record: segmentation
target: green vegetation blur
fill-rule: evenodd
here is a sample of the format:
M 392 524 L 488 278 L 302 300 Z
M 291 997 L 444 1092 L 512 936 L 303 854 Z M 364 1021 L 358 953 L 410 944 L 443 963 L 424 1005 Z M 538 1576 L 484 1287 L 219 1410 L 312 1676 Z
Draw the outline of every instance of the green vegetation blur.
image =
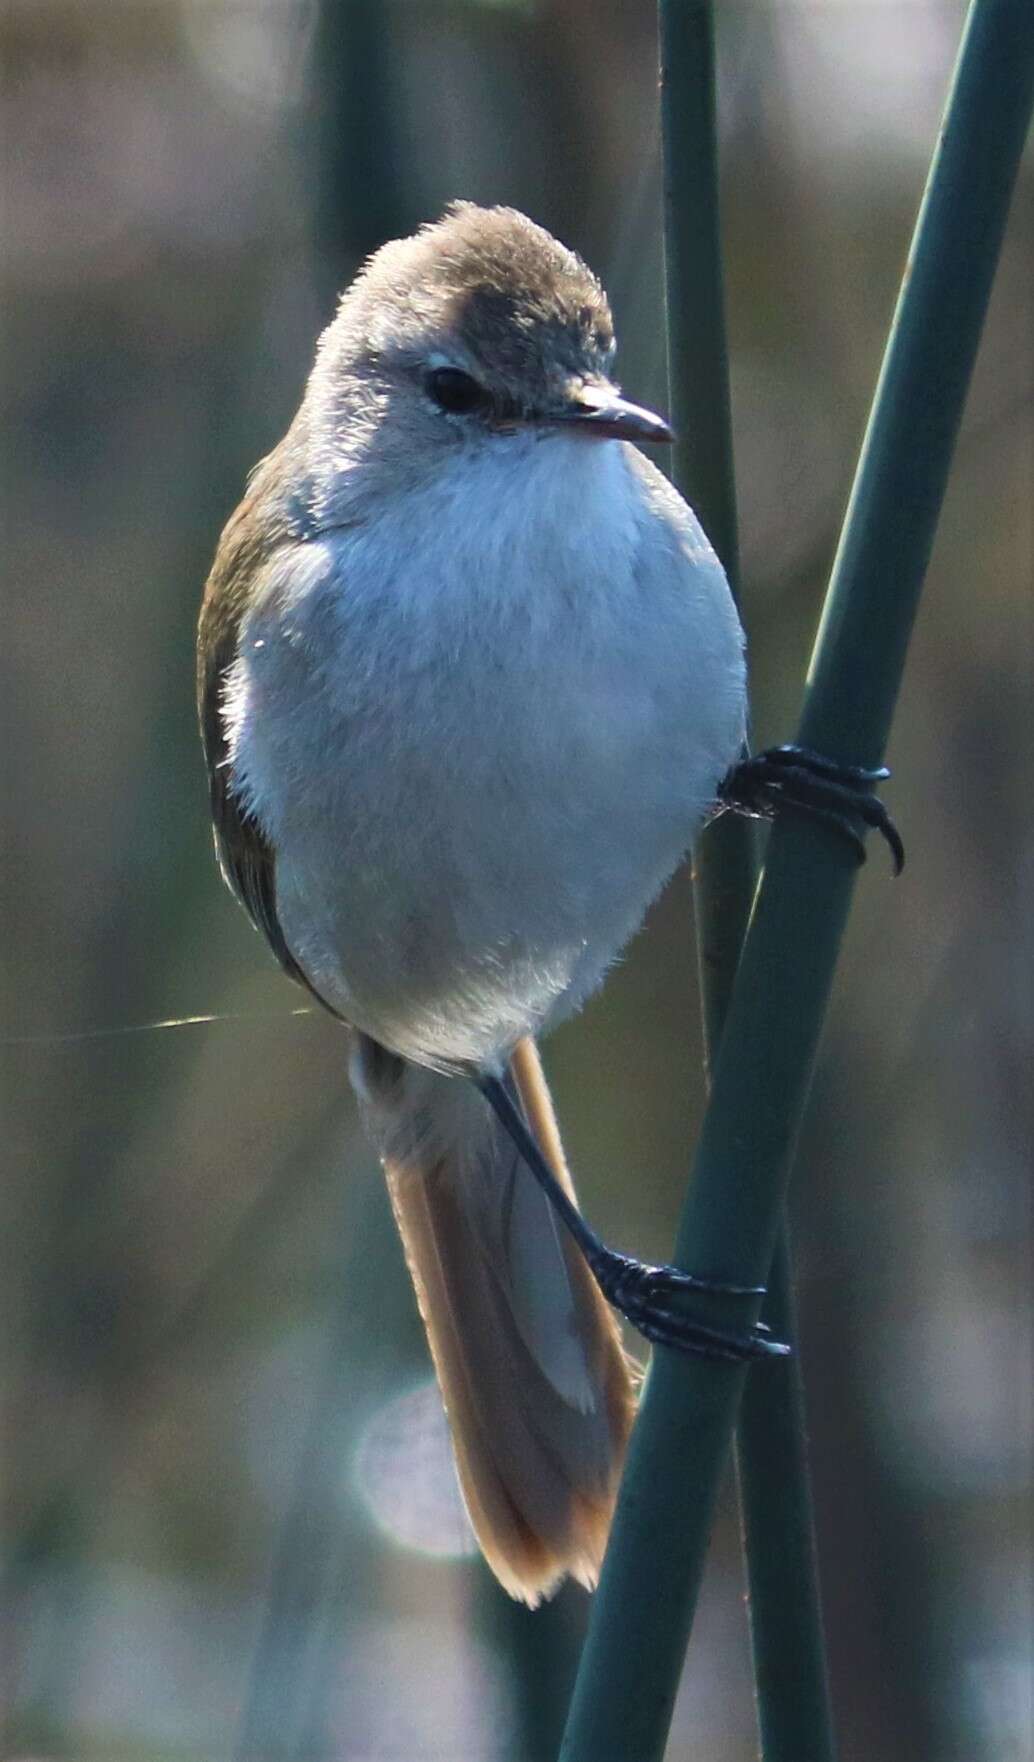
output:
M 135 1762 L 545 1762 L 554 1754 L 587 1606 L 575 1589 L 534 1615 L 508 1604 L 470 1548 L 447 1461 L 419 1323 L 378 1173 L 348 1099 L 342 1034 L 281 976 L 216 876 L 193 705 L 193 623 L 210 556 L 250 468 L 288 424 L 334 297 L 369 251 L 462 197 L 519 205 L 578 249 L 605 279 L 616 311 L 622 383 L 635 399 L 665 407 L 656 49 L 652 8 L 597 0 L 10 0 L 3 14 L 5 302 L 3 353 L 5 987 L 1 1037 L 5 1113 L 0 1749 L 5 1758 Z M 1032 476 L 1031 181 L 1027 166 L 1002 260 L 889 757 L 910 864 L 896 885 L 875 846 L 859 892 L 793 1192 L 820 1555 L 842 1762 L 1024 1762 L 1031 1742 L 1030 879 Z M 758 745 L 788 737 L 962 20 L 958 0 L 734 3 L 718 19 L 728 294 L 744 588 Z M 666 1257 L 704 1100 L 689 881 L 678 876 L 590 1008 L 546 1050 L 584 1206 L 610 1240 L 649 1257 Z M 671 1762 L 749 1762 L 756 1747 L 733 1485 L 730 1477 L 672 1735 Z

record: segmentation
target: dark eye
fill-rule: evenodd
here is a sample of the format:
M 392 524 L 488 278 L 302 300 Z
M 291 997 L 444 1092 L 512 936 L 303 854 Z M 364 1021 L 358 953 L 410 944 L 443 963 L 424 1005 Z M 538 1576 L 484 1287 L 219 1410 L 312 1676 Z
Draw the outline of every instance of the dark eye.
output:
M 490 401 L 488 392 L 471 376 L 456 368 L 442 367 L 431 371 L 427 376 L 426 387 L 431 398 L 443 410 L 454 413 L 467 413 L 486 408 Z

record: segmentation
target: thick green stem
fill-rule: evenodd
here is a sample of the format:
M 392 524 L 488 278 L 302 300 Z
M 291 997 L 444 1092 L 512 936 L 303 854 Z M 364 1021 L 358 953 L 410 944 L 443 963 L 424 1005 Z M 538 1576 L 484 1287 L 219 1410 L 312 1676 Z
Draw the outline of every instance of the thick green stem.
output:
M 723 286 L 716 115 L 713 7 L 662 0 L 659 12 L 670 403 L 678 436 L 673 477 L 716 544 L 737 598 L 737 519 Z M 806 1453 L 803 1386 L 798 1358 L 749 1379 L 737 1434 L 737 1466 L 746 1550 L 751 1634 L 762 1754 L 766 1762 L 833 1762 L 834 1746 Z M 758 877 L 753 828 L 745 819 L 728 817 L 716 824 L 698 847 L 694 871 L 699 977 L 708 1068 L 714 1064 Z M 790 1243 L 783 1224 L 765 1314 L 778 1338 L 794 1337 Z
M 1028 0 L 974 0 L 876 396 L 815 653 L 799 738 L 845 759 L 874 764 L 882 756 L 1000 246 L 1034 93 L 1034 9 Z M 747 1283 L 765 1280 L 771 1265 L 788 1175 L 857 871 L 847 842 L 813 822 L 787 816 L 775 824 L 714 1073 L 714 1084 L 677 1242 L 676 1259 L 693 1270 Z M 716 1493 L 743 1388 L 744 1370 L 657 1350 L 638 1421 L 562 1749 L 563 1762 L 660 1762 L 699 1588 Z

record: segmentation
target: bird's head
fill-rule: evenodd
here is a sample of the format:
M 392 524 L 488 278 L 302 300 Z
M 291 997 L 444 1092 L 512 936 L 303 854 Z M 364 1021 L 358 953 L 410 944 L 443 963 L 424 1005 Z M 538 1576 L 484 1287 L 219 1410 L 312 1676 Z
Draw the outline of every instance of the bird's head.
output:
M 374 455 L 384 469 L 418 477 L 465 449 L 505 443 L 508 436 L 562 432 L 586 440 L 670 441 L 672 433 L 664 419 L 623 399 L 612 377 L 615 343 L 608 298 L 598 280 L 578 256 L 516 210 L 457 202 L 437 222 L 377 250 L 343 296 L 337 316 L 323 337 L 306 401 L 326 442 L 336 447 L 343 466 Z

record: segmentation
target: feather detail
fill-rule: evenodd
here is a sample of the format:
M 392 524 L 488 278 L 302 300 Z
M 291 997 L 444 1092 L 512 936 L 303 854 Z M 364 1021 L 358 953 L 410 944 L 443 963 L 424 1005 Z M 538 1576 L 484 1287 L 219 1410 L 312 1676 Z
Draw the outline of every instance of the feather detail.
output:
M 353 1075 L 381 1150 L 394 1209 L 449 1420 L 460 1483 L 480 1546 L 497 1578 L 512 1595 L 534 1605 L 568 1574 L 590 1587 L 598 1575 L 634 1407 L 632 1384 L 615 1322 L 574 1246 L 554 1226 L 545 1199 L 473 1086 L 407 1064 L 360 1038 Z M 535 1046 L 526 1040 L 516 1053 L 510 1075 L 523 1107 L 559 1179 L 573 1192 Z

